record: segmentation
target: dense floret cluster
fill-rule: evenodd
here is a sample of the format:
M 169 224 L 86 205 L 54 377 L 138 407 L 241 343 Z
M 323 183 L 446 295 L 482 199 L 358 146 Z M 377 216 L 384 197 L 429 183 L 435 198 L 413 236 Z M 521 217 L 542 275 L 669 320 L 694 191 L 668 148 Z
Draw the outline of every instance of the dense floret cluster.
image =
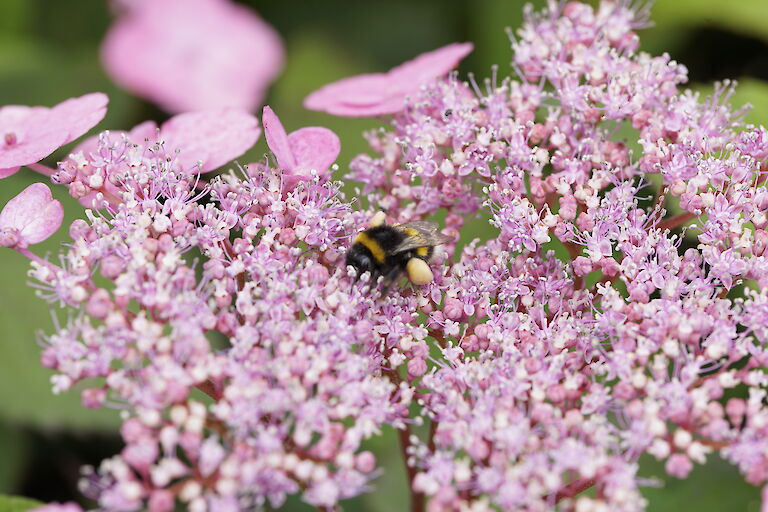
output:
M 623 2 L 604 1 L 597 9 L 574 1 L 532 13 L 513 40 L 515 78 L 494 77 L 481 85 L 442 75 L 468 48 L 456 45 L 372 78 L 356 78 L 359 95 L 349 99 L 346 82 L 314 95 L 311 107 L 340 113 L 387 113 L 407 84 L 422 83 L 391 116 L 391 128 L 367 134 L 374 154 L 355 157 L 348 178 L 361 183 L 359 203 L 346 199 L 330 176 L 339 141 L 324 131 L 286 133 L 271 109 L 263 114 L 267 139 L 277 158 L 227 171 L 206 183 L 199 175 L 243 153 L 259 133 L 247 117 L 229 111 L 233 133 L 213 151 L 203 143 L 207 114 L 128 132 L 103 134 L 62 162 L 53 178 L 95 207 L 69 228 L 72 241 L 58 263 L 43 261 L 30 253 L 11 212 L 0 214 L 0 242 L 30 255 L 42 294 L 71 312 L 45 345 L 42 363 L 55 370 L 54 389 L 62 392 L 85 380 L 84 405 L 123 409 L 123 451 L 83 477 L 83 490 L 105 510 L 169 512 L 180 502 L 194 511 L 248 510 L 266 503 L 278 508 L 291 493 L 326 511 L 374 486 L 378 463 L 362 442 L 390 427 L 399 432 L 416 510 L 447 511 L 521 510 L 634 511 L 645 509 L 637 460 L 646 453 L 664 462 L 667 473 L 683 479 L 715 451 L 737 466 L 752 485 L 768 482 L 767 329 L 768 321 L 768 190 L 765 186 L 768 134 L 763 127 L 743 126 L 727 102 L 732 86 L 722 83 L 710 99 L 682 89 L 687 69 L 667 57 L 639 53 L 636 31 L 646 22 L 644 13 Z M 345 247 L 381 208 L 391 224 L 445 216 L 443 233 L 453 237 L 431 261 L 435 279 L 426 286 L 396 285 L 385 294 L 364 274 L 358 282 L 343 264 Z M 490 240 L 473 239 L 472 219 L 488 219 L 497 233 Z

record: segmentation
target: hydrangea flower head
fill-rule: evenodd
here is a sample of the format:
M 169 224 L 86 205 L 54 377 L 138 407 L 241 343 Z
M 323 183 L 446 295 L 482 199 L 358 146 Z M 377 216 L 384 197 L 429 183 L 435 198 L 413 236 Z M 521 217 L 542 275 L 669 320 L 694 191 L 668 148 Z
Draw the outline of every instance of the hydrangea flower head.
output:
M 764 186 L 768 141 L 766 128 L 745 125 L 728 103 L 731 84 L 720 84 L 711 99 L 683 89 L 687 70 L 667 55 L 655 57 L 636 50 L 646 13 L 625 2 L 604 1 L 596 8 L 576 2 L 553 2 L 541 13 L 530 12 L 512 44 L 516 76 L 465 83 L 429 59 L 399 69 L 414 77 L 423 69 L 437 70 L 404 95 L 373 86 L 370 105 L 392 116 L 389 128 L 367 134 L 373 153 L 355 157 L 348 177 L 361 183 L 364 205 L 348 200 L 318 162 L 330 162 L 337 149 L 328 133 L 298 146 L 269 108 L 263 114 L 267 141 L 276 158 L 231 171 L 203 183 L 181 162 L 228 142 L 201 128 L 170 155 L 159 141 L 103 133 L 92 150 L 77 157 L 83 169 L 106 169 L 113 187 L 101 211 L 74 222 L 60 266 L 36 258 L 32 272 L 43 297 L 70 310 L 69 320 L 47 338 L 41 362 L 55 371 L 54 392 L 80 387 L 86 407 L 120 406 L 124 413 L 122 452 L 85 472 L 81 487 L 105 510 L 243 510 L 282 506 L 291 493 L 324 511 L 375 486 L 377 460 L 363 442 L 389 428 L 398 431 L 414 511 L 547 510 L 645 510 L 638 459 L 647 454 L 663 462 L 666 473 L 682 479 L 716 452 L 736 466 L 748 482 L 765 488 L 768 481 L 768 348 L 768 233 L 768 194 Z M 382 209 L 393 224 L 445 215 L 443 234 L 452 237 L 430 260 L 432 279 L 425 286 L 397 285 L 383 295 L 379 282 L 343 266 L 345 247 Z M 476 239 L 465 221 L 484 216 L 495 230 L 489 240 Z M 379 109 L 395 96 L 404 102 L 395 110 Z M 303 162 L 319 168 L 295 180 Z
M 268 86 L 280 71 L 283 61 L 282 43 L 277 33 L 250 9 L 226 0 L 155 0 L 127 3 L 121 6 L 123 11 L 104 39 L 101 57 L 108 72 L 117 83 L 131 92 L 151 100 L 170 112 L 176 113 L 227 107 L 235 107 L 251 111 L 261 104 Z

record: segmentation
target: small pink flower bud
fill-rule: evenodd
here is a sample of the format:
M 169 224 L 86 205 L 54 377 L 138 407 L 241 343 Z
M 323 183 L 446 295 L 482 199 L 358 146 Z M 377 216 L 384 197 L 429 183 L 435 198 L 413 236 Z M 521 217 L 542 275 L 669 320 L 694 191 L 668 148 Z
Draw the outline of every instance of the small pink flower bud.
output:
M 409 376 L 416 378 L 422 376 L 427 370 L 427 365 L 425 360 L 421 358 L 415 358 L 408 361 L 407 365 L 407 369 Z
M 81 401 L 84 407 L 93 409 L 100 408 L 103 406 L 106 399 L 106 391 L 102 388 L 90 388 L 82 391 L 81 397 Z
M 686 478 L 693 469 L 693 465 L 690 459 L 686 456 L 680 453 L 676 453 L 669 457 L 665 465 L 665 469 L 669 475 L 682 479 Z
M 359 471 L 363 473 L 369 473 L 375 469 L 376 465 L 376 460 L 375 456 L 372 452 L 368 451 L 364 451 L 355 456 L 355 468 Z

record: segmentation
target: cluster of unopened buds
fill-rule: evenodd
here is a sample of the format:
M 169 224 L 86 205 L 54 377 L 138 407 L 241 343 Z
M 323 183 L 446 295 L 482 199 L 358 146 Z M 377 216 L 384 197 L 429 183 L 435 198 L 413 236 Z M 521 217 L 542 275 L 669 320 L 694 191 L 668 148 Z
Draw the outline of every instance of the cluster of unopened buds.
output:
M 60 393 L 84 381 L 83 405 L 122 409 L 124 450 L 83 475 L 82 490 L 101 510 L 170 512 L 180 505 L 195 511 L 232 511 L 281 506 L 292 493 L 323 511 L 340 510 L 344 501 L 376 486 L 377 461 L 364 442 L 390 428 L 398 431 L 415 511 L 553 510 L 632 511 L 645 509 L 637 460 L 646 453 L 665 463 L 666 473 L 682 479 L 717 451 L 757 487 L 768 483 L 767 329 L 768 323 L 768 190 L 765 186 L 768 134 L 763 127 L 743 126 L 727 101 L 733 86 L 722 83 L 707 100 L 682 89 L 687 70 L 668 57 L 639 53 L 636 31 L 647 21 L 628 2 L 602 2 L 599 7 L 556 2 L 539 14 L 531 12 L 512 42 L 514 77 L 466 83 L 450 72 L 472 45 L 452 44 L 388 71 L 342 80 L 308 96 L 306 107 L 344 116 L 387 116 L 392 128 L 367 134 L 375 155 L 354 158 L 348 178 L 362 183 L 359 203 L 345 198 L 331 176 L 340 140 L 326 128 L 309 127 L 288 134 L 269 107 L 261 119 L 273 159 L 230 168 L 206 182 L 204 175 L 242 155 L 261 134 L 255 117 L 235 109 L 180 114 L 159 127 L 151 123 L 85 140 L 54 171 L 37 162 L 95 125 L 103 116 L 107 98 L 96 93 L 50 108 L 6 107 L 0 110 L 1 172 L 7 175 L 25 166 L 50 175 L 89 209 L 68 228 L 72 240 L 58 259 L 47 261 L 29 250 L 59 227 L 63 212 L 45 184 L 33 184 L 0 212 L 0 244 L 28 255 L 40 295 L 69 311 L 57 332 L 48 335 L 41 362 L 55 371 L 53 390 Z M 431 279 L 388 286 L 344 264 L 347 249 L 372 220 L 394 225 L 429 219 L 445 214 L 440 244 L 429 262 Z M 466 219 L 489 218 L 497 236 L 474 241 Z

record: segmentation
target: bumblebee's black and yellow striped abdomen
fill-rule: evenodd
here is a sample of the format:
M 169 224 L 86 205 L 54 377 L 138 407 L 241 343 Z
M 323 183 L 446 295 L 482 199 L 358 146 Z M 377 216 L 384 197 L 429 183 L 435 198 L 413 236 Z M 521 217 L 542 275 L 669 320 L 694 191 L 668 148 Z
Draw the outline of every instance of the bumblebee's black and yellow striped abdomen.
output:
M 355 269 L 357 277 L 366 272 L 370 272 L 372 281 L 381 276 L 384 277 L 385 286 L 389 286 L 405 271 L 409 261 L 414 258 L 418 258 L 428 262 L 434 252 L 434 247 L 443 243 L 450 238 L 437 233 L 437 225 L 431 222 L 422 221 L 398 225 L 389 225 L 383 224 L 371 227 L 361 232 L 356 236 L 347 252 L 346 265 L 351 266 Z

